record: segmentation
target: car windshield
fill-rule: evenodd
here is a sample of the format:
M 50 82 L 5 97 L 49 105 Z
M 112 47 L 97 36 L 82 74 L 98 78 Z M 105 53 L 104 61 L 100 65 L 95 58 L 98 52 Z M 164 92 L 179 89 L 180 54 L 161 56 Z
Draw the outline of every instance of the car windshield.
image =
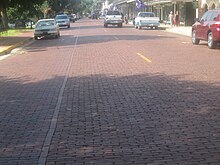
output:
M 51 26 L 55 25 L 55 22 L 52 20 L 48 20 L 50 21 L 39 21 L 36 26 L 36 27 L 40 27 Z
M 120 15 L 119 11 L 109 11 L 108 10 L 107 15 Z
M 59 15 L 61 16 L 56 16 L 56 19 L 68 19 L 68 17 L 64 15 Z
M 139 17 L 154 17 L 155 16 L 154 13 L 141 13 L 140 12 Z

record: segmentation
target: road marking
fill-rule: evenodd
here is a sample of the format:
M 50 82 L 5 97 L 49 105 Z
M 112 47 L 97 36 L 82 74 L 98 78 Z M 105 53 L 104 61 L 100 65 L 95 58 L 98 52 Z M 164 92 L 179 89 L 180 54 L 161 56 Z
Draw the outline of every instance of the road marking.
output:
M 149 63 L 153 62 L 152 61 L 143 55 L 139 53 L 136 54 L 138 55 L 143 59 Z
M 73 49 L 71 53 L 71 57 L 67 66 L 67 68 L 66 72 L 64 76 L 63 82 L 59 92 L 58 98 L 51 121 L 49 129 L 45 138 L 43 146 L 41 150 L 40 156 L 38 160 L 38 165 L 45 165 L 51 143 L 57 124 L 58 117 L 60 109 L 61 109 L 61 105 L 63 98 L 64 91 L 66 86 L 67 82 L 70 72 L 72 63 L 73 63 L 73 59 L 76 51 L 76 48 L 79 36 L 77 34 L 76 37 L 75 43 L 73 47 Z
M 104 32 L 107 32 L 107 30 L 104 30 Z
M 114 39 L 119 40 L 119 38 L 115 36 L 114 35 Z

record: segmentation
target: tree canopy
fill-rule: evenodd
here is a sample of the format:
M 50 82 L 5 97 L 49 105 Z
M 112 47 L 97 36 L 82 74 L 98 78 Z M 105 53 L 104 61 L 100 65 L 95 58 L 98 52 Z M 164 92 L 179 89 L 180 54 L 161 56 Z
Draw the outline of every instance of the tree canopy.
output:
M 98 0 L 29 0 L 24 2 L 24 0 L 0 0 L 0 26 L 5 27 L 3 28 L 8 28 L 8 22 L 10 22 L 14 20 L 25 20 L 31 18 L 36 18 L 38 19 L 43 17 L 45 18 L 49 17 L 53 17 L 54 15 L 62 12 L 69 13 L 81 13 L 79 14 L 86 13 L 91 13 L 97 6 L 97 4 Z

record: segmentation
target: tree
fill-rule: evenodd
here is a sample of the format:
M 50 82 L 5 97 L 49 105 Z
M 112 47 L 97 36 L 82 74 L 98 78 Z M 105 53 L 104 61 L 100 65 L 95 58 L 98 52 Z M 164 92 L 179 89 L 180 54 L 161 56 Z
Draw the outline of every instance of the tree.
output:
M 28 17 L 32 17 L 34 15 L 38 15 L 39 13 L 39 5 L 40 5 L 46 0 L 29 0 L 24 2 L 23 0 L 0 0 L 0 10 L 3 24 L 4 28 L 8 28 L 8 18 L 7 11 L 9 8 L 17 12 L 16 14 L 19 16 L 24 17 L 26 15 Z
M 3 28 L 8 29 L 9 28 L 8 23 L 7 8 L 9 3 L 8 0 L 1 0 L 0 3 L 0 15 L 2 19 Z
M 60 13 L 65 11 L 66 7 L 69 3 L 69 0 L 47 0 L 48 4 L 52 10 L 56 13 Z
M 97 3 L 97 0 L 29 0 L 24 2 L 24 0 L 0 0 L 0 16 L 2 19 L 3 26 L 4 28 L 8 28 L 8 17 L 13 20 L 17 19 L 20 20 L 26 20 L 26 19 L 35 17 L 39 18 L 43 17 L 47 19 L 48 15 L 49 10 L 52 14 L 54 11 L 54 14 L 63 12 L 76 13 L 91 13 L 94 9 Z
M 90 13 L 95 10 L 97 2 L 97 0 L 82 0 L 78 8 L 80 11 L 80 13 L 85 13 L 86 14 Z
M 48 2 L 49 1 L 45 1 L 41 6 L 40 8 L 41 10 L 44 14 L 44 18 L 47 18 L 48 17 L 48 13 L 51 9 Z

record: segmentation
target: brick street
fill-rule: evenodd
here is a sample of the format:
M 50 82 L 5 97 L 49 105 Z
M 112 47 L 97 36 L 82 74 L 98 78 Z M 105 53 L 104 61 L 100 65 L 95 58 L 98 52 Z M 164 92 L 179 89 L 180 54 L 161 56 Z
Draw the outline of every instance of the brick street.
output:
M 36 41 L 24 48 L 26 53 L 11 56 L 0 62 L 0 165 L 28 165 L 32 164 L 87 165 L 169 165 L 177 164 L 184 165 L 220 165 L 220 48 L 213 50 L 208 49 L 205 42 L 197 46 L 192 45 L 189 37 L 168 33 L 162 30 L 138 30 L 127 24 L 122 28 L 114 27 L 104 28 L 101 20 L 89 20 L 85 19 L 72 24 L 70 29 L 62 29 L 60 39 L 44 39 Z

